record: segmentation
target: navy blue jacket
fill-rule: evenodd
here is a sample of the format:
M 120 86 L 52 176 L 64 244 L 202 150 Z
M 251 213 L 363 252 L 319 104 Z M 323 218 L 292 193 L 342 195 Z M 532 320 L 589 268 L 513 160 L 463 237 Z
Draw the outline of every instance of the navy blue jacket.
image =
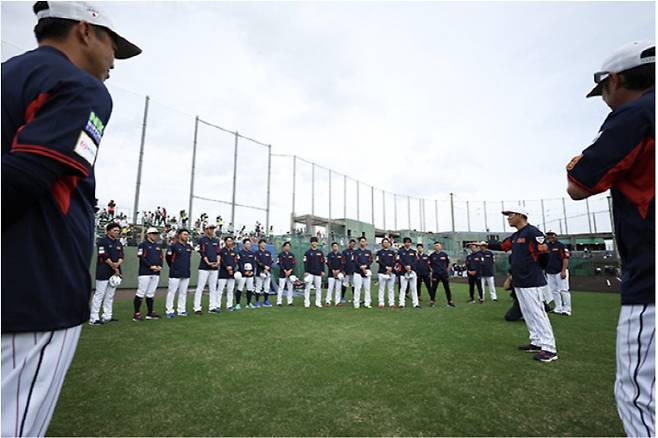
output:
M 106 262 L 108 259 L 114 262 L 124 258 L 123 247 L 118 239 L 113 239 L 106 235 L 99 239 L 97 243 L 98 251 L 98 256 L 96 274 L 96 280 L 108 280 L 115 272 Z M 121 272 L 121 267 L 119 267 L 119 272 Z
M 284 270 L 288 270 L 293 269 L 296 265 L 296 260 L 295 255 L 290 252 L 286 253 L 285 251 L 278 254 L 278 262 L 280 269 L 279 274 L 280 278 L 285 278 Z
M 267 250 L 261 251 L 260 249 L 255 252 L 256 262 L 256 276 L 265 271 L 264 267 L 271 267 L 273 263 L 272 254 Z
M 535 227 L 529 224 L 507 238 L 501 243 L 489 243 L 489 247 L 495 250 L 512 251 L 511 258 L 511 272 L 513 279 L 513 284 L 515 288 L 529 288 L 545 286 L 547 284 L 542 265 L 546 264 L 548 256 L 548 248 L 545 242 L 545 237 L 543 233 Z
M 415 265 L 414 269 L 417 275 L 421 277 L 430 277 L 430 264 L 429 255 L 425 253 L 421 254 L 423 255 L 418 255 L 417 261 Z
M 210 238 L 204 235 L 199 241 L 199 252 L 201 257 L 198 269 L 203 270 L 217 270 L 218 268 L 209 266 L 205 261 L 204 258 L 205 257 L 212 263 L 216 262 L 219 250 L 219 240 L 215 238 Z
M 647 304 L 655 302 L 655 89 L 652 89 L 637 99 L 618 107 L 608 115 L 593 143 L 567 165 L 568 179 L 591 195 L 611 189 L 615 233 L 622 264 L 621 287 L 621 304 Z
M 398 255 L 398 261 L 401 266 L 402 273 L 406 272 L 406 266 L 410 266 L 413 271 L 414 266 L 415 267 L 417 259 L 417 254 L 415 250 L 411 248 L 407 250 L 407 249 L 403 247 L 398 250 L 397 257 Z
M 323 253 L 320 249 L 312 250 L 314 249 L 310 249 L 305 252 L 303 260 L 304 264 L 304 271 L 309 273 L 313 275 L 321 275 L 324 271 L 324 267 L 325 261 Z
M 468 271 L 476 271 L 475 276 L 480 277 L 482 274 L 482 266 L 483 262 L 482 257 L 480 251 L 468 254 L 466 257 L 465 264 Z
M 169 278 L 190 278 L 190 266 L 191 256 L 193 249 L 189 243 L 185 244 L 176 241 L 169 246 L 166 257 L 167 263 L 169 267 Z
M 240 272 L 244 275 L 250 272 L 252 277 L 255 273 L 256 267 L 256 258 L 254 253 L 250 251 L 244 249 L 240 251 L 239 256 L 238 264 Z
M 91 289 L 90 267 L 95 239 L 95 185 L 94 164 L 103 134 L 110 118 L 112 103 L 109 93 L 101 81 L 71 63 L 63 53 L 52 47 L 43 46 L 2 62 L 1 74 L 2 204 L 2 256 L 1 265 L 2 313 L 1 318 L 2 332 L 49 331 L 76 326 L 89 319 L 89 300 Z M 45 247 L 49 258 L 60 262 L 47 264 L 35 269 L 31 261 L 42 256 Z
M 548 263 L 546 269 L 546 274 L 557 274 L 561 272 L 563 260 L 569 258 L 569 252 L 566 246 L 560 241 L 556 241 L 555 243 L 547 242 L 548 250 Z
M 480 251 L 480 255 L 482 260 L 482 277 L 489 277 L 494 276 L 494 252 L 487 250 L 483 250 L 485 251 Z
M 151 242 L 147 239 L 146 239 L 138 245 L 137 255 L 139 260 L 139 270 L 138 275 L 143 276 L 160 275 L 160 271 L 154 271 L 149 268 L 152 266 L 162 266 L 163 258 L 162 250 L 157 242 Z
M 331 270 L 342 270 L 344 262 L 343 261 L 343 257 L 340 252 L 334 253 L 333 251 L 328 253 L 326 258 L 327 260 L 326 262 L 331 274 Z
M 387 267 L 394 268 L 396 260 L 396 255 L 395 251 L 389 248 L 390 249 L 380 249 L 376 254 L 376 260 L 378 264 L 378 273 L 385 274 Z
M 365 249 L 357 248 L 354 253 L 354 259 L 356 266 L 356 272 L 360 273 L 362 277 L 365 277 L 366 275 L 360 267 L 365 265 L 367 267 L 364 269 L 369 269 L 373 261 L 372 253 L 369 249 Z
M 437 253 L 436 251 L 430 254 L 430 263 L 432 270 L 432 276 L 437 278 L 442 277 L 448 276 L 449 268 L 449 263 L 450 261 L 448 255 L 443 251 Z
M 344 267 L 343 267 L 345 275 L 350 275 L 354 274 L 357 268 L 355 263 L 354 258 L 355 249 L 350 249 L 348 248 L 342 252 L 343 257 L 344 261 Z
M 220 250 L 220 267 L 218 275 L 218 278 L 224 279 L 228 279 L 233 278 L 234 274 L 238 269 L 239 256 L 235 248 L 229 250 L 226 246 Z M 232 268 L 232 271 L 229 275 L 228 268 Z

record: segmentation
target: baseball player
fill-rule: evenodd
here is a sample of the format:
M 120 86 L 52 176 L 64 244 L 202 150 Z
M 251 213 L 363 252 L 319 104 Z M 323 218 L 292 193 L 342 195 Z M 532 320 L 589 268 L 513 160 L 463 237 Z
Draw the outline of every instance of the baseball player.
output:
M 259 248 L 256 252 L 255 256 L 256 260 L 256 277 L 255 281 L 256 285 L 255 308 L 260 307 L 259 298 L 260 294 L 263 298 L 262 307 L 272 307 L 268 300 L 271 283 L 271 267 L 273 263 L 272 255 L 266 248 L 266 243 L 265 239 L 260 239 L 258 243 Z
M 293 301 L 293 293 L 294 277 L 293 272 L 296 265 L 296 260 L 295 255 L 290 252 L 290 242 L 285 242 L 282 246 L 282 252 L 278 255 L 279 275 L 279 281 L 277 291 L 277 306 L 282 306 L 283 291 L 287 287 L 287 302 L 288 306 L 294 306 Z
M 533 358 L 542 362 L 551 362 L 558 359 L 555 339 L 550 321 L 544 307 L 543 298 L 547 284 L 543 269 L 547 262 L 548 247 L 545 242 L 545 236 L 541 231 L 528 223 L 528 213 L 523 207 L 517 207 L 513 210 L 506 210 L 501 213 L 505 215 L 510 226 L 518 230 L 502 242 L 489 242 L 489 248 L 496 250 L 511 251 L 511 272 L 513 280 L 513 285 L 530 337 L 530 343 L 518 348 L 523 351 L 537 353 Z
M 395 308 L 395 286 L 396 276 L 394 271 L 396 260 L 396 253 L 390 247 L 390 240 L 387 238 L 382 238 L 382 247 L 376 254 L 375 260 L 378 264 L 378 308 L 385 308 L 385 290 L 388 289 L 388 298 L 389 308 Z
M 341 291 L 342 281 L 340 278 L 344 263 L 343 261 L 343 257 L 339 250 L 339 246 L 337 242 L 332 242 L 331 247 L 332 251 L 327 254 L 326 261 L 328 269 L 328 286 L 325 304 L 326 307 L 330 307 L 332 295 L 334 293 L 336 306 L 341 307 Z
M 94 241 L 95 176 L 94 167 L 98 149 L 112 110 L 111 98 L 104 84 L 116 59 L 125 59 L 139 54 L 141 50 L 116 33 L 117 28 L 109 22 L 109 16 L 97 6 L 81 2 L 52 2 L 38 1 L 32 6 L 39 23 L 33 28 L 39 47 L 3 62 L 1 71 L 2 163 L 2 254 L 2 354 L 2 413 L 1 436 L 42 436 L 46 433 L 66 374 L 76 349 L 82 325 L 89 318 L 90 272 Z M 43 258 L 44 249 L 59 263 L 40 263 L 37 270 L 33 264 Z
M 226 305 L 227 311 L 233 311 L 233 294 L 235 286 L 234 274 L 238 271 L 239 256 L 234 247 L 234 239 L 230 236 L 226 236 L 224 239 L 225 245 L 220 251 L 220 264 L 218 276 L 218 301 L 219 307 L 209 310 L 210 313 L 220 313 L 221 304 L 224 288 L 226 288 Z
M 494 274 L 495 256 L 493 252 L 489 250 L 487 242 L 482 241 L 479 243 L 480 251 L 480 255 L 482 262 L 482 274 L 481 279 L 482 295 L 483 301 L 486 295 L 486 288 L 488 287 L 491 299 L 495 302 L 497 301 L 497 297 L 494 278 Z
M 247 291 L 247 308 L 255 308 L 251 301 L 255 286 L 254 282 L 254 278 L 256 266 L 256 260 L 255 255 L 251 250 L 251 242 L 249 238 L 244 238 L 242 244 L 242 249 L 239 253 L 238 268 L 242 275 L 242 277 L 237 282 L 237 289 L 235 310 L 240 310 L 241 302 L 241 295 L 246 285 Z
M 354 308 L 358 309 L 360 306 L 361 288 L 364 288 L 364 307 L 370 309 L 371 307 L 371 272 L 370 267 L 373 261 L 372 254 L 370 250 L 366 248 L 367 242 L 366 238 L 362 236 L 359 239 L 359 246 L 354 252 L 354 260 L 356 267 L 355 272 L 353 276 L 354 292 L 353 300 Z
M 344 304 L 346 303 L 345 295 L 347 290 L 347 286 L 351 286 L 352 290 L 352 295 L 354 295 L 354 274 L 356 269 L 356 265 L 354 259 L 354 255 L 356 243 L 355 239 L 350 239 L 348 243 L 348 248 L 343 251 L 342 254 L 344 263 L 343 270 L 344 277 L 343 282 L 341 293 L 341 303 Z
M 98 257 L 96 271 L 96 289 L 92 299 L 90 320 L 89 325 L 101 325 L 106 322 L 117 321 L 117 319 L 112 317 L 113 300 L 116 288 L 110 284 L 110 277 L 116 275 L 121 276 L 121 265 L 124 261 L 123 246 L 119 240 L 120 228 L 119 224 L 112 222 L 107 224 L 106 229 L 106 235 L 97 241 L 97 247 Z M 98 318 L 102 303 L 103 309 L 103 319 Z
M 556 233 L 550 229 L 546 234 L 548 240 L 547 244 L 549 253 L 548 263 L 545 271 L 549 288 L 554 298 L 555 304 L 554 313 L 569 316 L 571 315 L 571 298 L 569 290 L 568 264 L 569 260 L 569 250 L 563 243 L 558 241 Z
M 449 279 L 450 275 L 448 271 L 450 264 L 450 260 L 445 252 L 443 252 L 443 246 L 438 242 L 434 242 L 434 250 L 430 256 L 430 266 L 432 269 L 432 287 L 430 290 L 430 306 L 434 306 L 436 302 L 436 291 L 439 286 L 439 281 L 443 284 L 443 288 L 446 294 L 446 298 L 449 307 L 455 307 L 455 304 L 452 300 L 452 294 L 450 291 L 450 284 Z
M 168 291 L 166 298 L 166 315 L 168 319 L 174 318 L 174 299 L 178 291 L 178 301 L 177 312 L 178 316 L 187 317 L 186 304 L 187 292 L 189 284 L 191 255 L 193 248 L 189 243 L 189 231 L 184 228 L 177 229 L 176 241 L 171 244 L 167 250 L 166 259 L 169 269 Z
M 155 228 L 150 226 L 146 233 L 146 239 L 138 245 L 137 254 L 139 263 L 138 280 L 138 288 L 134 300 L 134 312 L 133 319 L 138 321 L 142 319 L 141 308 L 142 301 L 146 296 L 147 310 L 146 319 L 159 319 L 159 315 L 154 312 L 154 297 L 158 284 L 162 269 L 163 257 L 162 251 L 157 241 L 160 232 Z
M 628 436 L 655 436 L 655 401 L 654 396 L 655 374 L 655 44 L 651 42 L 633 42 L 616 51 L 604 63 L 600 71 L 594 74 L 595 87 L 587 97 L 602 95 L 603 100 L 612 110 L 605 120 L 592 144 L 570 162 L 567 168 L 569 182 L 567 191 L 573 199 L 580 200 L 609 189 L 612 197 L 615 238 L 622 265 L 621 284 L 621 309 L 617 331 L 617 370 L 615 393 L 618 410 Z
M 415 266 L 418 259 L 416 251 L 411 248 L 412 242 L 410 237 L 403 237 L 403 247 L 398 250 L 397 257 L 397 263 L 400 274 L 399 305 L 401 309 L 405 307 L 405 297 L 408 287 L 414 308 L 420 308 L 417 291 L 416 280 L 417 274 L 413 269 Z
M 314 236 L 310 240 L 311 248 L 307 250 L 303 257 L 304 269 L 304 280 L 305 284 L 304 295 L 304 305 L 306 308 L 310 307 L 310 292 L 311 284 L 313 284 L 315 288 L 315 307 L 322 308 L 322 277 L 324 274 L 324 269 L 325 259 L 322 251 L 317 248 L 318 244 L 318 238 Z
M 469 287 L 469 303 L 475 303 L 474 296 L 474 290 L 477 286 L 478 294 L 478 301 L 481 305 L 484 302 L 483 297 L 483 293 L 481 280 L 483 259 L 480 254 L 478 244 L 473 242 L 468 245 L 471 253 L 467 255 L 465 262 Z
M 216 309 L 220 307 L 217 289 L 219 261 L 218 252 L 219 254 L 219 240 L 214 237 L 215 225 L 211 223 L 205 225 L 204 230 L 204 236 L 200 237 L 199 244 L 200 262 L 199 262 L 197 286 L 195 291 L 193 307 L 195 315 L 202 315 L 202 296 L 206 283 L 208 284 L 209 294 L 209 309 Z
M 416 244 L 417 254 L 417 260 L 413 270 L 416 274 L 416 286 L 418 298 L 420 303 L 422 284 L 424 283 L 429 293 L 431 289 L 431 268 L 429 259 L 429 255 L 424 253 L 424 247 L 422 243 Z

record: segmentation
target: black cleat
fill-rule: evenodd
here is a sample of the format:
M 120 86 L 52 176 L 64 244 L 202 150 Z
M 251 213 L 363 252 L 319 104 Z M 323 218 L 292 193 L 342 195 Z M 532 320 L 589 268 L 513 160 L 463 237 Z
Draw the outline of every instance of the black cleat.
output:
M 519 346 L 518 349 L 525 352 L 532 353 L 537 353 L 541 351 L 541 347 L 531 344 L 526 344 L 528 345 Z

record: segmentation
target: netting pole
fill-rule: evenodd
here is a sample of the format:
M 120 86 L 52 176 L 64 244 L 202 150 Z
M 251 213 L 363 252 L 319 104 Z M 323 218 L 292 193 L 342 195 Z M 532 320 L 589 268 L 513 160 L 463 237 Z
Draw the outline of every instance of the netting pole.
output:
M 385 192 L 386 191 L 382 190 L 382 205 L 383 225 L 383 229 L 386 230 L 386 205 Z
M 312 167 L 311 194 L 311 215 L 314 216 L 315 214 L 315 163 L 312 163 Z
M 233 176 L 232 189 L 231 215 L 231 224 L 234 231 L 237 229 L 237 225 L 235 222 L 235 214 L 236 192 L 237 170 L 238 146 L 238 139 L 239 135 L 237 130 L 235 134 L 234 151 Z
M 296 205 L 295 207 L 296 195 L 296 162 L 297 158 L 296 155 L 293 155 L 293 171 L 292 194 L 292 207 L 290 223 L 290 235 L 294 235 L 295 231 L 294 227 L 295 221 L 294 219 L 295 215 L 295 211 Z
M 435 199 L 434 201 L 435 205 L 435 221 L 436 231 L 438 234 L 439 230 L 438 211 L 438 200 Z
M 503 231 L 506 231 L 506 219 L 505 221 L 506 216 L 505 215 L 501 215 L 502 219 Z M 504 211 L 505 211 L 504 201 L 502 199 L 501 201 L 501 212 Z
M 544 205 L 544 201 L 545 200 L 541 199 L 541 204 L 542 220 L 543 232 L 547 231 L 546 229 L 545 210 Z
M 450 193 L 450 203 L 451 219 L 451 223 L 452 231 L 454 234 L 455 230 L 455 225 L 454 206 L 454 194 L 452 193 Z
M 560 235 L 564 234 L 563 233 L 562 220 L 562 218 L 560 218 L 558 219 L 559 223 L 559 227 Z
M 397 194 L 395 193 L 393 193 L 394 201 L 394 231 L 398 231 L 397 216 L 398 218 L 397 209 Z
M 137 224 L 137 218 L 138 214 L 141 179 L 143 160 L 144 149 L 145 143 L 145 139 L 147 124 L 149 101 L 150 99 L 148 95 L 145 98 L 144 114 L 141 135 L 140 149 L 138 163 L 138 168 L 134 201 L 133 208 L 133 224 Z
M 468 200 L 466 201 L 467 217 L 467 227 L 469 232 L 471 231 L 470 212 L 470 205 Z
M 592 223 L 590 215 L 589 200 L 588 198 L 585 198 L 586 204 L 586 209 L 588 221 L 589 231 L 590 235 L 592 232 Z
M 487 213 L 487 208 L 486 201 L 483 201 L 484 220 L 485 226 L 485 231 L 487 231 L 489 230 L 488 226 Z
M 411 201 L 410 196 L 407 196 L 408 215 L 408 229 L 410 230 L 412 229 L 411 222 Z
M 424 228 L 423 221 L 423 220 L 422 199 L 418 199 L 419 211 L 419 229 L 422 233 L 424 231 L 423 228 Z
M 562 199 L 562 203 L 564 219 L 565 234 L 569 234 L 567 219 L 566 208 L 565 198 L 563 196 Z
M 347 220 L 347 177 L 346 175 L 342 175 L 344 176 L 343 180 L 344 186 L 344 195 L 343 202 L 344 206 L 343 211 L 343 219 Z
M 188 209 L 190 220 L 191 222 L 193 219 L 192 213 L 193 203 L 194 189 L 195 173 L 196 155 L 199 118 L 197 115 L 195 119 L 193 146 L 192 160 L 191 171 L 190 190 L 189 195 L 189 204 Z
M 375 226 L 375 213 L 374 190 L 374 186 L 371 186 L 371 218 L 373 226 L 373 227 L 377 228 Z
M 266 214 L 265 235 L 268 235 L 270 227 L 270 209 L 271 187 L 271 169 L 272 147 L 271 143 L 268 147 L 268 162 L 267 185 L 267 194 L 266 201 L 267 199 Z
M 360 184 L 358 180 L 356 182 L 356 193 L 357 213 L 357 220 L 360 221 Z
M 592 217 L 594 232 L 595 234 L 598 233 L 596 219 L 596 212 L 594 212 L 592 213 Z
M 329 200 L 328 205 L 328 217 L 331 221 L 332 215 L 332 173 L 331 169 L 329 169 L 328 180 L 328 196 Z

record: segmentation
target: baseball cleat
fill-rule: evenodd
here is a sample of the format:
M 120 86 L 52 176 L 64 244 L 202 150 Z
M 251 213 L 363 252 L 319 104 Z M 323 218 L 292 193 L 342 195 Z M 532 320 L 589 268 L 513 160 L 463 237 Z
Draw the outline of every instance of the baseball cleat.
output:
M 115 318 L 111 318 L 107 319 L 105 317 L 102 321 L 104 322 L 102 323 L 118 322 L 119 320 Z
M 399 305 L 399 307 L 398 305 L 399 309 L 403 309 L 406 307 L 403 305 Z
M 145 319 L 148 320 L 155 320 L 160 319 L 160 317 L 157 313 L 153 312 L 151 313 L 146 315 Z
M 415 305 L 414 308 L 419 309 L 422 307 L 419 305 Z
M 142 321 L 143 319 L 143 317 L 140 312 L 136 312 L 138 313 L 135 313 L 132 319 L 134 320 L 132 321 Z
M 372 308 L 372 306 L 368 304 L 369 305 L 364 305 L 365 308 L 370 309 Z
M 325 307 L 331 307 L 331 303 L 330 302 L 326 302 L 325 305 Z
M 228 307 L 226 310 L 229 312 L 233 312 L 234 310 L 234 308 L 232 307 Z
M 542 362 L 547 363 L 554 361 L 558 359 L 557 353 L 554 353 L 543 350 L 542 350 L 533 357 L 534 359 Z
M 288 303 L 288 306 L 294 307 L 294 303 Z
M 201 310 L 198 310 L 194 311 L 195 315 L 201 315 L 203 314 Z
M 261 306 L 261 304 L 257 301 L 256 301 L 252 308 L 260 308 Z
M 237 311 L 241 310 L 241 306 L 240 304 L 236 304 L 236 306 L 234 308 L 235 311 Z
M 254 305 L 255 304 L 250 303 L 245 307 L 248 309 L 254 309 L 258 307 Z
M 188 316 L 187 312 L 180 312 L 179 311 L 178 316 L 182 317 L 186 317 Z
M 447 306 L 448 307 L 453 307 L 453 308 L 457 306 L 453 303 L 455 302 L 453 302 L 452 301 L 448 303 Z
M 342 304 L 344 303 L 340 302 L 336 304 L 336 307 L 341 307 L 344 305 Z
M 167 319 L 171 319 L 175 317 L 175 316 L 174 312 L 168 312 L 170 313 L 166 313 L 166 317 Z
M 208 313 L 212 313 L 219 314 L 221 312 L 220 308 L 212 308 L 214 309 L 209 309 Z
M 483 304 L 485 302 L 483 301 L 485 300 L 482 299 L 478 300 L 478 302 L 479 304 Z
M 542 351 L 540 346 L 537 346 L 532 344 L 528 344 L 526 345 L 520 346 L 519 345 L 518 350 L 530 353 L 537 353 L 541 351 Z
M 385 308 L 385 305 L 384 304 L 380 304 L 379 303 L 378 308 L 383 309 Z
M 282 307 L 283 304 L 281 303 L 277 303 L 276 306 L 278 307 Z
M 100 320 L 89 321 L 89 325 L 91 326 L 95 326 L 102 325 L 104 324 L 102 320 L 98 319 Z
M 471 300 L 473 299 L 467 301 L 469 302 L 467 303 L 471 304 L 475 304 L 475 300 Z
M 265 307 L 268 308 L 273 306 L 267 301 L 265 301 L 262 305 L 262 307 Z

